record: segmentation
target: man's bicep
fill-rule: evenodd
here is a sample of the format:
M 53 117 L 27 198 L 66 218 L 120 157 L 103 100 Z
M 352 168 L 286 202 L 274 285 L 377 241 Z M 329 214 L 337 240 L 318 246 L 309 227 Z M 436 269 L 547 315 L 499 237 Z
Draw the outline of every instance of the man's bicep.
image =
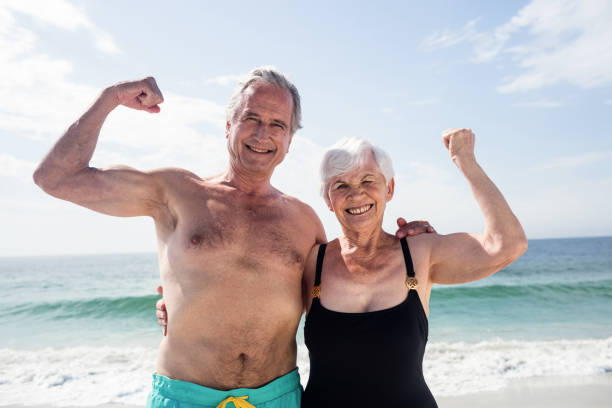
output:
M 123 217 L 136 216 L 154 216 L 166 203 L 163 179 L 161 175 L 161 170 L 154 170 L 145 172 L 125 166 L 114 166 L 102 169 L 87 167 L 66 180 L 54 195 L 58 197 L 104 214 Z

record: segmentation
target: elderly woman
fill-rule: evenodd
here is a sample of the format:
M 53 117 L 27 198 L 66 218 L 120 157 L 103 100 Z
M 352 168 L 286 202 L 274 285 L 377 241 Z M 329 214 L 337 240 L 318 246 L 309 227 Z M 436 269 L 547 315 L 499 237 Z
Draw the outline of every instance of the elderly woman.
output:
M 307 313 L 304 335 L 310 358 L 310 376 L 302 400 L 302 407 L 409 407 L 428 408 L 438 407 L 423 378 L 422 364 L 428 333 L 429 300 L 433 283 L 458 284 L 485 278 L 514 261 L 526 251 L 527 243 L 522 227 L 499 191 L 477 163 L 474 154 L 474 135 L 470 129 L 451 129 L 444 132 L 443 139 L 451 158 L 466 178 L 485 218 L 485 231 L 481 234 L 456 233 L 447 235 L 425 234 L 400 239 L 382 230 L 382 224 L 386 203 L 392 199 L 395 185 L 391 160 L 385 152 L 365 141 L 345 138 L 326 152 L 321 167 L 322 194 L 330 210 L 334 212 L 343 229 L 343 235 L 329 243 L 315 246 L 307 260 L 303 281 L 303 297 Z
M 436 403 L 423 378 L 422 363 L 428 332 L 429 300 L 433 284 L 459 284 L 487 277 L 520 257 L 528 246 L 522 227 L 499 191 L 477 163 L 474 154 L 474 135 L 470 129 L 450 129 L 443 133 L 444 145 L 449 149 L 451 158 L 466 178 L 485 218 L 485 231 L 481 234 L 458 233 L 446 235 L 426 234 L 400 239 L 385 232 L 382 225 L 386 204 L 393 196 L 395 186 L 391 161 L 385 152 L 362 140 L 345 139 L 326 152 L 322 164 L 322 194 L 330 210 L 334 212 L 343 229 L 343 236 L 314 248 L 308 260 L 303 282 L 307 313 L 304 335 L 310 356 L 310 376 L 302 401 L 302 407 L 354 406 L 359 407 L 437 407 Z

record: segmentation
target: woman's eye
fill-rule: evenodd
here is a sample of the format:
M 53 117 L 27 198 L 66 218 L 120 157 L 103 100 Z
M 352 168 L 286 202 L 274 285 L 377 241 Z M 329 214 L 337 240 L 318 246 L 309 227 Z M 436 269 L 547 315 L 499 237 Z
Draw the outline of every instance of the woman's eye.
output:
M 344 184 L 340 184 L 336 186 L 336 189 L 342 189 L 346 188 L 346 185 Z

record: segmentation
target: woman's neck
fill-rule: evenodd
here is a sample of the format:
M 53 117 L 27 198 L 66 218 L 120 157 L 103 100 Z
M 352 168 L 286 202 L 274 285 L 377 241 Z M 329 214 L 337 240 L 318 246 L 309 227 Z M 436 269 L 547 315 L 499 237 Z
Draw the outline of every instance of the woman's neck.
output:
M 344 235 L 339 238 L 339 242 L 341 250 L 342 256 L 349 259 L 357 261 L 367 261 L 373 259 L 381 248 L 389 245 L 394 237 L 382 230 L 382 226 L 378 225 L 377 227 L 372 229 L 359 231 L 352 231 L 344 230 Z

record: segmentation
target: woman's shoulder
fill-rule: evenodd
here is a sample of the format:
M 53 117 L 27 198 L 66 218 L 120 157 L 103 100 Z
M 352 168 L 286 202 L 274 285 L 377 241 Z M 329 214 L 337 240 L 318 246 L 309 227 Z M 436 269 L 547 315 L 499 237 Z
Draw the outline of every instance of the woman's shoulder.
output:
M 429 265 L 429 262 L 432 248 L 435 246 L 440 237 L 440 235 L 436 233 L 425 233 L 414 236 L 410 236 L 406 238 L 412 260 L 415 270 L 423 270 L 424 267 Z

